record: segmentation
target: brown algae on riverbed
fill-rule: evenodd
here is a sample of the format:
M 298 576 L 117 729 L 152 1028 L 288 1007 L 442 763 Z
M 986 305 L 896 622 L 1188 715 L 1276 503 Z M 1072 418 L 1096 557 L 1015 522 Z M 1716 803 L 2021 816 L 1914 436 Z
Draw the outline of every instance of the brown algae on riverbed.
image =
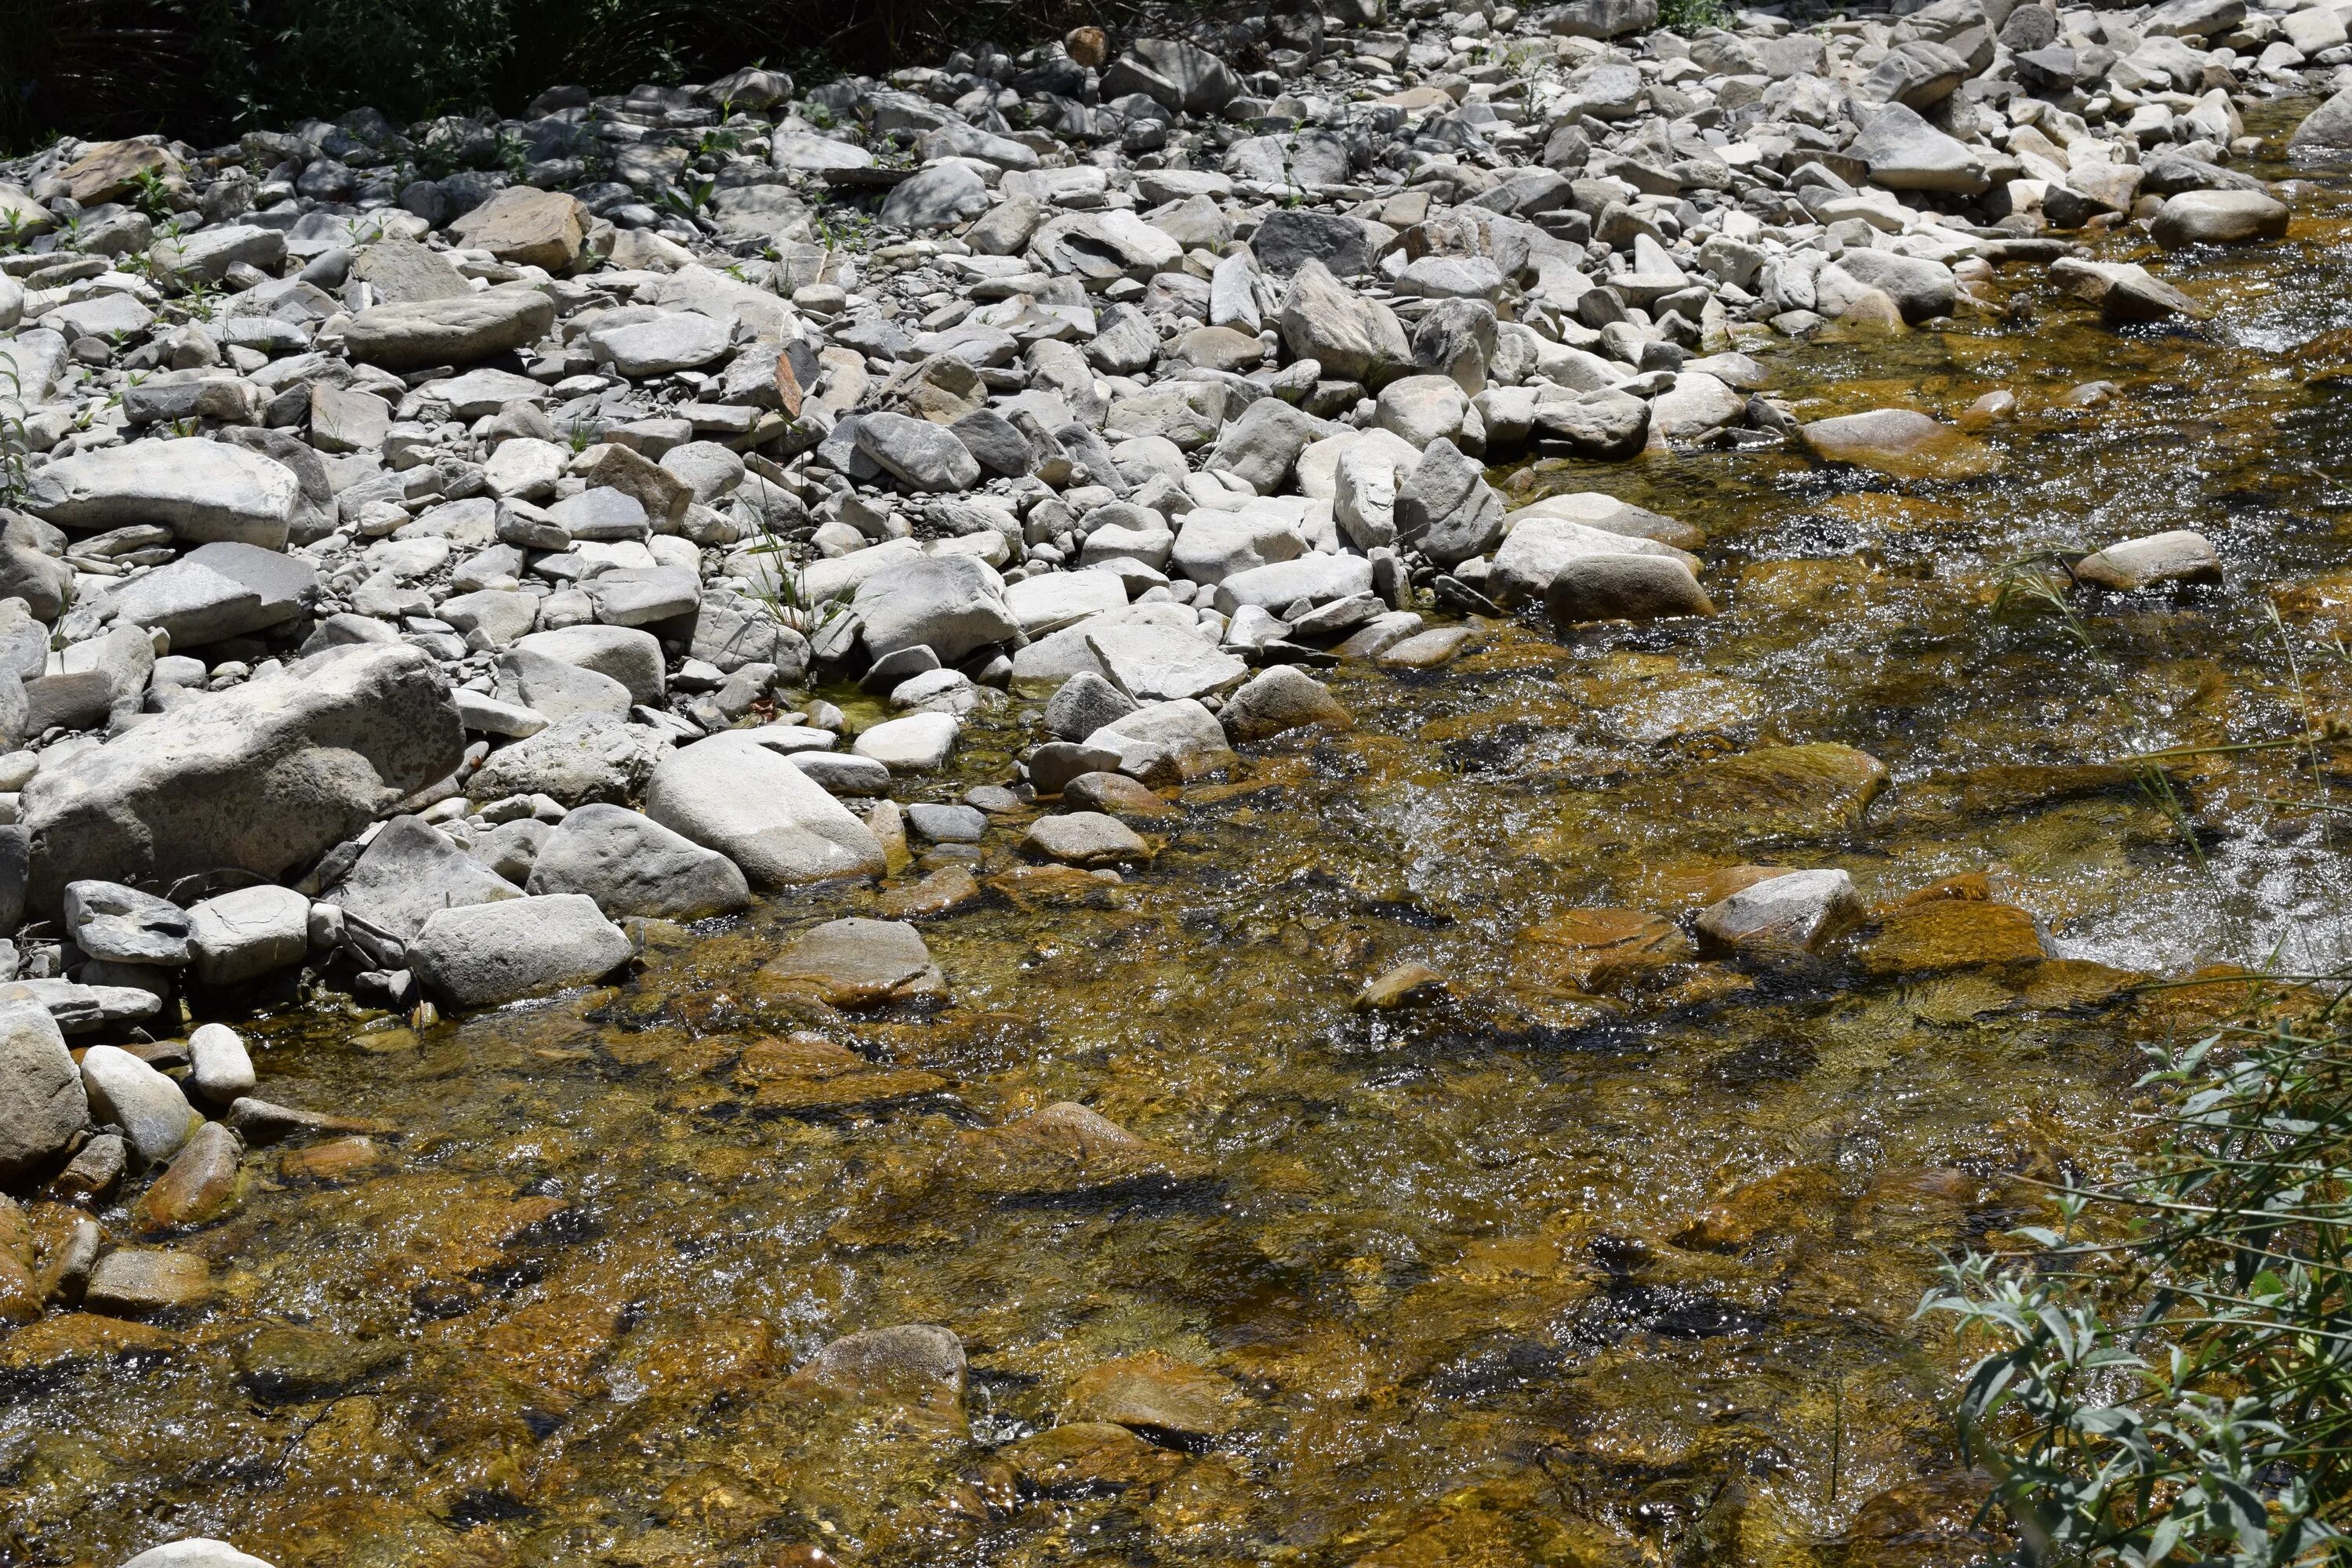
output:
M 58 1317 L 0 1342 L 0 1558 L 109 1563 L 157 1535 L 219 1534 L 278 1563 L 1284 1563 L 1365 1565 L 1959 1563 L 1989 1548 L 1945 1415 L 1956 1354 L 1910 1316 L 1937 1260 L 2034 1212 L 2038 1182 L 2108 1156 L 2142 1042 L 2194 1031 L 2242 992 L 2130 990 L 2221 959 L 2310 971 L 2343 961 L 2342 746 L 2130 757 L 2297 736 L 2350 712 L 2346 673 L 2308 635 L 2343 627 L 2345 393 L 2300 369 L 2295 346 L 2343 327 L 2340 194 L 2306 181 L 2287 246 L 2200 262 L 2188 286 L 2221 314 L 2199 331 L 2116 336 L 2020 269 L 1994 285 L 2036 320 L 1818 342 L 1766 356 L 1801 419 L 1895 405 L 1955 416 L 1988 391 L 2015 392 L 2019 415 L 1978 427 L 1997 473 L 1915 483 L 1776 452 L 1696 451 L 1618 468 L 1538 466 L 1515 495 L 1599 487 L 1702 527 L 1716 620 L 1554 635 L 1532 623 L 1480 625 L 1466 655 L 1443 669 L 1336 671 L 1355 729 L 1287 736 L 1139 826 L 1158 853 L 1122 879 L 1015 870 L 1024 816 L 994 826 L 971 882 L 943 879 L 921 927 L 952 1003 L 842 1014 L 754 978 L 789 938 L 826 918 L 899 911 L 920 867 L 870 892 L 772 902 L 741 923 L 655 935 L 643 971 L 622 987 L 412 1031 L 292 1011 L 254 1031 L 271 1097 L 363 1119 L 373 1131 L 255 1151 L 223 1216 L 149 1237 L 210 1263 L 209 1304 L 143 1324 Z M 1706 957 L 1674 923 L 1758 865 L 1843 868 L 1871 905 L 1867 921 L 1826 952 Z M 2229 586 L 2055 611 L 2012 584 L 2038 557 L 2177 527 L 2216 540 Z M 912 1355 L 835 1373 L 811 1364 L 840 1335 L 913 1323 L 950 1330 L 967 1363 Z M 1013 714 L 978 718 L 942 797 L 1002 777 L 1022 738 Z M 1353 1007 L 1365 983 L 1410 962 L 1444 976 L 1389 1012 Z

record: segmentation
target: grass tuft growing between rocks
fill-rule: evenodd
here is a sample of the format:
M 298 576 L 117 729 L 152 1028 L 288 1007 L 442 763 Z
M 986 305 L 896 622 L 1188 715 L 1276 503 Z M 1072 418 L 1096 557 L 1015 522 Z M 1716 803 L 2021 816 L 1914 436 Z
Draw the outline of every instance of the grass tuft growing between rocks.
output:
M 2334 1005 L 2300 1023 L 2234 1026 L 2184 1049 L 2159 1049 L 2139 1089 L 2152 1099 L 2158 1149 L 2137 1170 L 2106 1184 L 2068 1184 L 2053 1194 L 2059 1222 L 2012 1232 L 2018 1250 L 1969 1255 L 1950 1265 L 1920 1311 L 1955 1319 L 1963 1341 L 1990 1346 L 1969 1373 L 1957 1417 L 1965 1456 L 1994 1479 L 1994 1497 L 2012 1521 L 2028 1563 L 2097 1564 L 2219 1563 L 2267 1568 L 2347 1560 L 2352 1531 L 2352 1017 Z

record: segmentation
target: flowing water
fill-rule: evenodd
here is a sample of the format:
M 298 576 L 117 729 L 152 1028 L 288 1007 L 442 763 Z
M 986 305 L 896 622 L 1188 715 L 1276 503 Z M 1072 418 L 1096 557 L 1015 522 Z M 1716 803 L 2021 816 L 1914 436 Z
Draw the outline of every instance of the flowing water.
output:
M 2192 1032 L 2242 993 L 2130 986 L 2224 962 L 2315 973 L 2348 956 L 2345 747 L 2254 748 L 2352 714 L 2352 671 L 2321 645 L 2352 628 L 2351 395 L 2309 374 L 2352 318 L 2352 187 L 2304 177 L 2288 244 L 2156 268 L 2220 309 L 2207 328 L 2116 335 L 2020 268 L 2000 280 L 2032 318 L 1781 349 L 1767 368 L 1804 417 L 1895 404 L 1953 416 L 1987 390 L 2013 390 L 2021 415 L 1985 431 L 2002 469 L 1977 481 L 1907 484 L 1751 449 L 1511 477 L 1520 495 L 1597 486 L 1704 527 L 1719 618 L 1559 637 L 1533 621 L 1481 627 L 1473 653 L 1442 671 L 1335 671 L 1358 728 L 1276 742 L 1144 826 L 1160 855 L 1125 880 L 1015 875 L 1018 820 L 990 832 L 978 897 L 923 922 L 954 1001 L 937 1012 L 834 1015 L 762 990 L 754 972 L 793 932 L 844 913 L 895 912 L 907 887 L 770 901 L 751 918 L 659 937 L 623 986 L 412 1031 L 387 1018 L 292 1007 L 254 1027 L 265 1096 L 366 1120 L 378 1133 L 254 1150 L 231 1213 L 171 1241 L 212 1261 L 218 1294 L 200 1313 L 134 1330 L 59 1317 L 0 1346 L 0 1563 L 110 1564 L 158 1539 L 214 1533 L 288 1568 L 308 1564 L 1245 1563 L 1961 1563 L 1990 1549 L 1946 1416 L 1960 1352 L 1912 1314 L 1939 1257 L 2021 1222 L 2041 1180 L 2112 1157 L 2144 1044 Z M 1741 863 L 1844 867 L 1883 913 L 1932 883 L 1969 894 L 1818 959 L 1697 960 L 1671 924 Z M 2227 588 L 2057 609 L 2018 590 L 2036 553 L 2186 527 L 2220 546 Z M 990 1130 L 1070 1100 L 1164 1147 L 1091 1190 L 1007 1180 Z M 811 1378 L 815 1350 L 845 1332 L 915 1322 L 951 1329 L 970 1361 L 967 1386 Z M 1001 778 L 1029 729 L 1019 706 L 981 719 L 938 796 Z M 1350 1007 L 1365 980 L 1411 960 L 1446 976 L 1446 997 L 1387 1013 Z M 1120 1395 L 1145 1438 L 1093 1424 Z M 2048 954 L 1991 913 L 2030 910 Z

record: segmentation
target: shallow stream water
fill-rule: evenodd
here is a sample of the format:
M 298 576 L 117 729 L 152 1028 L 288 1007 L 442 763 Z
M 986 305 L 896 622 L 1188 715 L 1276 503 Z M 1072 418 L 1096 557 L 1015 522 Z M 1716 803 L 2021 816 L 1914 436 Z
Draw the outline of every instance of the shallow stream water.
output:
M 2113 1158 L 2143 1045 L 2196 1030 L 2239 990 L 2133 990 L 2221 963 L 2317 973 L 2352 957 L 2352 766 L 2342 745 L 2201 751 L 2137 769 L 2145 752 L 2280 742 L 2352 715 L 2352 669 L 2322 645 L 2352 631 L 2352 397 L 2315 374 L 2352 356 L 2316 339 L 2352 324 L 2352 185 L 2302 176 L 2287 244 L 2149 264 L 2219 310 L 2207 327 L 2117 335 L 2019 268 L 1999 284 L 2031 319 L 1785 347 L 1766 366 L 1802 418 L 1892 405 L 1955 416 L 1985 391 L 2012 390 L 2021 414 L 1979 432 L 2002 460 L 1989 479 L 1907 484 L 1765 449 L 1513 475 L 1516 497 L 1597 487 L 1702 527 L 1718 618 L 1558 637 L 1533 620 L 1491 626 L 1446 669 L 1332 673 L 1358 727 L 1276 742 L 1142 826 L 1160 852 L 1124 880 L 1013 876 L 1020 821 L 991 830 L 977 899 L 922 922 L 954 1002 L 933 1013 L 837 1016 L 763 993 L 755 971 L 794 931 L 845 913 L 896 913 L 919 868 L 872 891 L 827 890 L 657 941 L 628 984 L 413 1031 L 388 1018 L 292 1008 L 253 1027 L 264 1096 L 365 1120 L 377 1134 L 254 1150 L 233 1212 L 170 1242 L 212 1260 L 219 1293 L 194 1318 L 132 1330 L 62 1318 L 0 1342 L 0 1563 L 112 1563 L 156 1540 L 212 1533 L 289 1568 L 315 1564 L 1253 1563 L 1426 1568 L 1527 1564 L 1967 1563 L 1990 1548 L 1946 1418 L 1960 1353 L 1912 1313 L 1940 1257 L 2020 1223 L 2042 1179 Z M 1933 883 L 2029 910 L 2048 956 L 1997 921 L 1881 921 L 1820 959 L 1696 961 L 1675 927 L 1728 867 L 1842 866 L 1884 914 Z M 2018 590 L 2036 556 L 2179 528 L 2203 531 L 2227 563 L 2226 588 L 2056 608 Z M 1157 1144 L 1132 1178 L 1082 1194 L 990 1184 L 987 1130 L 1075 1100 Z M 951 1329 L 970 1361 L 964 1391 L 826 1385 L 795 1371 L 840 1334 L 908 1322 Z M 1029 730 L 1019 705 L 977 721 L 937 797 L 1003 778 Z M 1350 1007 L 1365 981 L 1410 960 L 1446 977 L 1445 999 L 1381 1014 Z M 1136 1439 L 1096 1425 L 1109 1385 L 1182 1416 Z

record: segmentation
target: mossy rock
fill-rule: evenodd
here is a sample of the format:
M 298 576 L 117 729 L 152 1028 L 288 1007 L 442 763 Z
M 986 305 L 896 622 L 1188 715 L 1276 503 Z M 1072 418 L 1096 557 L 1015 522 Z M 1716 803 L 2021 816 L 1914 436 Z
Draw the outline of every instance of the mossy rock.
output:
M 1929 973 L 1989 964 L 2039 961 L 2046 956 L 2032 916 L 2015 905 L 1941 898 L 1895 910 L 1881 919 L 1875 931 L 1862 942 L 1855 954 L 1864 970 L 1874 974 Z
M 1122 1426 L 1102 1421 L 1082 1421 L 1055 1426 L 1001 1448 L 997 1456 L 1012 1467 L 1025 1489 L 1048 1496 L 1071 1497 L 1153 1487 L 1171 1478 L 1183 1466 L 1183 1456 L 1144 1441 Z
M 1859 826 L 1868 807 L 1888 785 L 1886 766 L 1871 754 L 1840 743 L 1816 742 L 1748 752 L 1705 764 L 1683 779 L 1680 805 L 1692 822 L 1744 837 L 1784 836 L 1812 837 L 1838 834 Z

